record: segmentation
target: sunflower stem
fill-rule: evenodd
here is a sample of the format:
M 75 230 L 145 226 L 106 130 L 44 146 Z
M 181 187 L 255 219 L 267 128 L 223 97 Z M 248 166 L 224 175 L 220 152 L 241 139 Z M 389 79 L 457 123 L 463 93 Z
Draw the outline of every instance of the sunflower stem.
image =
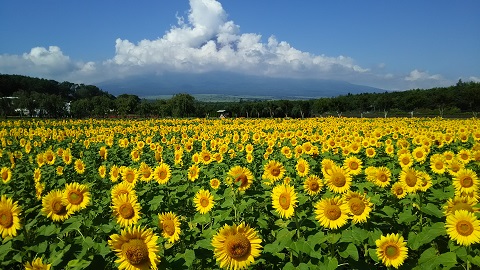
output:
M 294 219 L 296 226 L 296 230 L 297 240 L 298 242 L 301 238 L 300 229 L 300 224 L 298 218 L 297 211 L 295 211 L 294 214 Z M 300 252 L 299 250 L 298 257 L 300 263 L 303 262 L 303 258 L 301 250 Z

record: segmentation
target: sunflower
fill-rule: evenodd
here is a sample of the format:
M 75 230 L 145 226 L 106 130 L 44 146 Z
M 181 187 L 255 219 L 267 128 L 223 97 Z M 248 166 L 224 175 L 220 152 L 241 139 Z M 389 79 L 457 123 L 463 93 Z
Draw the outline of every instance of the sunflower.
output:
M 239 185 L 238 188 L 239 191 L 244 191 L 248 189 L 251 185 L 253 183 L 254 177 L 251 171 L 247 168 L 239 166 L 234 166 L 230 170 L 229 169 L 228 176 L 232 178 L 235 183 Z
M 108 241 L 110 248 L 115 252 L 118 257 L 115 262 L 119 265 L 118 269 L 136 270 L 157 269 L 157 265 L 160 260 L 158 253 L 159 251 L 157 244 L 158 236 L 153 233 L 152 229 L 143 229 L 137 226 L 135 226 L 122 229 L 121 234 L 113 234 Z
M 150 166 L 144 162 L 142 162 L 138 170 L 138 171 L 140 178 L 141 181 L 149 182 L 152 178 L 152 174 L 153 174 L 152 170 Z
M 264 172 L 262 176 L 262 179 L 266 179 L 271 181 L 272 182 L 282 179 L 286 171 L 284 166 L 279 162 L 274 160 L 270 160 L 264 167 Z
M 456 194 L 463 193 L 470 193 L 474 191 L 478 191 L 478 178 L 474 170 L 468 169 L 460 169 L 453 178 L 453 185 L 455 188 L 455 192 Z
M 201 153 L 200 151 L 200 160 L 203 164 L 207 165 L 211 163 L 213 160 L 212 155 L 209 151 L 205 150 L 204 149 Z
M 0 201 L 0 233 L 4 239 L 9 236 L 13 237 L 17 235 L 17 231 L 21 228 L 19 216 L 21 211 L 21 207 L 19 207 L 17 202 L 14 202 L 10 197 L 9 199 L 6 195 L 2 195 Z
M 402 265 L 404 261 L 408 256 L 408 249 L 405 244 L 407 244 L 402 235 L 391 233 L 393 234 L 381 235 L 381 237 L 375 241 L 377 247 L 376 252 L 378 257 L 384 265 L 388 267 L 393 266 L 395 269 Z
M 63 203 L 69 211 L 74 212 L 84 209 L 89 204 L 90 200 L 90 194 L 89 189 L 87 185 L 81 184 L 74 182 L 75 183 L 70 183 L 66 185 L 63 197 Z
M 28 262 L 23 266 L 25 266 L 25 270 L 50 270 L 52 265 L 43 263 L 42 258 L 36 258 L 32 262 Z
M 254 159 L 254 156 L 252 154 L 248 153 L 247 152 L 246 159 L 247 163 L 252 163 Z
M 375 148 L 371 147 L 369 147 L 365 149 L 365 153 L 368 158 L 374 158 L 376 156 L 376 152 Z
M 225 224 L 214 236 L 211 243 L 214 248 L 214 255 L 218 264 L 219 264 L 220 268 L 229 269 L 244 269 L 249 267 L 254 261 L 256 257 L 260 256 L 262 246 L 261 245 L 262 240 L 257 236 L 257 232 L 244 223 L 238 225 L 235 224 L 231 226 Z
M 166 212 L 168 213 L 164 213 L 158 214 L 159 224 L 158 224 L 160 228 L 162 231 L 162 236 L 167 239 L 168 239 L 168 242 L 173 243 L 179 240 L 180 239 L 179 234 L 181 233 L 180 224 L 179 218 L 173 213 L 171 212 Z
M 106 177 L 106 174 L 107 170 L 105 165 L 101 165 L 100 167 L 99 165 L 98 171 L 99 175 L 102 179 Z
M 368 179 L 368 177 L 372 178 L 370 180 L 376 185 L 383 188 L 389 185 L 391 180 L 391 174 L 390 170 L 386 167 L 377 167 L 372 173 L 371 175 L 367 176 Z
M 67 210 L 67 206 L 63 202 L 64 191 L 58 190 L 51 190 L 46 196 L 42 198 L 42 210 L 43 214 L 50 218 L 54 221 L 63 221 L 69 217 L 73 213 L 71 210 Z
M 79 174 L 83 174 L 85 171 L 85 166 L 84 162 L 80 159 L 77 159 L 74 164 L 75 171 Z
M 350 174 L 342 168 L 335 165 L 331 169 L 329 174 L 325 176 L 325 181 L 327 185 L 330 190 L 336 193 L 343 193 L 347 192 L 350 188 L 352 180 L 352 178 Z
M 123 227 L 127 227 L 138 223 L 140 216 L 141 205 L 137 201 L 137 197 L 134 195 L 121 194 L 112 199 L 112 205 L 113 214 L 116 218 L 118 224 Z
M 296 167 L 296 171 L 299 176 L 304 177 L 308 175 L 309 174 L 309 170 L 310 166 L 308 162 L 304 159 L 303 158 L 299 158 L 297 161 Z
M 362 160 L 361 160 L 355 156 L 349 156 L 344 160 L 343 167 L 346 171 L 349 171 L 351 175 L 357 175 L 361 173 L 362 171 L 362 164 L 363 164 Z
M 446 215 L 453 214 L 457 211 L 461 210 L 465 210 L 472 213 L 477 212 L 478 212 L 479 209 L 475 206 L 477 202 L 475 199 L 467 197 L 462 197 L 456 196 L 456 197 L 448 199 L 445 206 L 443 207 L 445 216 Z
M 366 222 L 372 209 L 373 204 L 369 201 L 371 200 L 365 196 L 357 192 L 350 191 L 345 194 L 344 198 L 347 203 L 349 207 L 350 213 L 351 218 L 354 223 L 361 223 Z
M 458 152 L 457 157 L 457 159 L 464 164 L 465 164 L 469 163 L 472 159 L 472 155 L 471 151 L 470 151 L 466 149 L 462 149 Z
M 448 163 L 448 172 L 450 175 L 455 176 L 457 172 L 464 168 L 466 166 L 456 158 L 455 158 L 449 162 Z
M 447 215 L 446 222 L 446 226 L 447 233 L 452 240 L 456 240 L 457 244 L 464 246 L 470 246 L 471 244 L 480 243 L 480 222 L 473 213 L 465 210 L 459 210 L 451 214 Z
M 402 170 L 400 174 L 399 181 L 403 183 L 405 188 L 406 193 L 415 193 L 418 189 L 420 185 L 419 172 L 416 170 L 412 168 L 406 168 Z
M 324 177 L 330 174 L 333 167 L 336 166 L 333 160 L 329 159 L 323 159 L 321 163 L 321 170 Z
M 318 193 L 319 193 L 323 186 L 323 183 L 321 179 L 316 175 L 309 175 L 304 182 L 304 190 L 310 195 L 314 195 Z
M 281 184 L 273 188 L 272 193 L 272 203 L 273 207 L 279 215 L 283 218 L 290 218 L 294 213 L 294 209 L 298 202 L 296 194 L 293 186 Z
M 407 194 L 405 186 L 405 184 L 401 182 L 397 182 L 393 184 L 391 188 L 391 192 L 399 199 L 404 198 Z
M 290 159 L 292 156 L 292 150 L 287 146 L 283 146 L 281 149 L 282 156 L 283 155 L 286 157 L 284 158 Z
M 44 154 L 43 156 L 45 161 L 48 165 L 53 165 L 55 163 L 56 157 L 54 152 L 52 151 L 54 150 L 48 149 Z
M 68 148 L 64 150 L 62 154 L 62 158 L 63 162 L 67 165 L 71 164 L 73 158 L 72 157 L 70 148 Z
M 136 183 L 138 179 L 138 173 L 136 169 L 128 167 L 126 167 L 122 170 L 120 170 L 122 178 L 123 181 L 128 183 L 134 186 Z
M 141 149 L 135 148 L 131 151 L 130 156 L 131 156 L 131 160 L 135 162 L 139 162 L 141 157 Z
M 45 188 L 45 184 L 40 182 L 35 182 L 35 186 L 36 196 L 37 200 L 41 200 L 42 198 L 42 194 Z
M 187 173 L 187 177 L 190 181 L 194 182 L 195 180 L 199 178 L 200 168 L 195 164 L 193 164 L 189 169 Z
M 11 180 L 12 176 L 12 172 L 11 172 L 10 168 L 6 167 L 3 167 L 0 172 L 0 175 L 3 182 L 4 183 L 6 184 L 7 183 Z
M 40 153 L 36 155 L 36 160 L 38 167 L 42 167 L 45 163 L 44 154 L 42 153 Z
M 118 184 L 114 185 L 111 191 L 111 195 L 112 199 L 115 198 L 119 197 L 120 195 L 125 194 L 128 196 L 135 196 L 135 192 L 132 187 L 133 186 L 126 182 L 122 182 Z
M 427 154 L 425 149 L 423 149 L 425 148 L 421 146 L 416 148 L 412 151 L 412 155 L 416 162 L 420 163 L 420 164 L 424 163 L 427 157 Z
M 215 178 L 214 178 L 210 180 L 210 184 L 211 188 L 216 189 L 218 189 L 220 185 L 220 183 L 219 179 Z
M 106 147 L 105 146 L 101 146 L 103 147 L 100 147 L 99 152 L 99 156 L 104 160 L 106 160 L 108 155 L 108 151 Z
M 432 171 L 433 172 L 440 175 L 445 173 L 446 168 L 445 159 L 443 155 L 439 154 L 435 154 L 431 156 L 430 161 L 430 168 Z
M 171 173 L 169 165 L 165 163 L 161 163 L 160 165 L 156 166 L 154 171 L 153 174 L 153 178 L 160 184 L 166 184 L 169 180 L 171 177 Z
M 410 153 L 405 153 L 400 155 L 399 155 L 398 159 L 399 163 L 402 168 L 410 168 L 413 164 L 413 159 Z
M 315 204 L 315 210 L 316 218 L 319 222 L 321 226 L 331 229 L 337 229 L 343 226 L 347 223 L 349 211 L 349 207 L 342 197 L 334 197 L 332 198 L 326 198 L 322 199 Z
M 214 201 L 213 197 L 208 190 L 206 190 L 200 189 L 196 194 L 194 200 L 194 202 L 196 206 L 196 210 L 202 214 L 204 214 L 208 212 L 212 209 L 214 205 Z
M 116 165 L 112 165 L 112 167 L 111 167 L 109 172 L 110 178 L 111 181 L 113 182 L 117 182 L 120 176 L 120 174 L 119 167 Z

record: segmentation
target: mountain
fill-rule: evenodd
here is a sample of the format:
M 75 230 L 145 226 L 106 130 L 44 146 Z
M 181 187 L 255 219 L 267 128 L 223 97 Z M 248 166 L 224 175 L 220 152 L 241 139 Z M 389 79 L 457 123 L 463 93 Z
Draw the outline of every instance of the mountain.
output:
M 276 98 L 290 99 L 307 98 L 332 97 L 339 95 L 380 92 L 384 92 L 386 90 L 367 86 L 353 84 L 343 81 L 311 79 L 274 78 L 239 74 L 227 72 L 216 72 L 193 74 L 189 74 L 169 72 L 161 75 L 145 75 L 107 81 L 96 83 L 98 87 L 112 94 L 117 95 L 124 93 L 135 94 L 141 97 L 167 95 L 171 95 L 179 93 L 187 93 L 193 95 L 204 94 L 246 96 L 268 96 Z

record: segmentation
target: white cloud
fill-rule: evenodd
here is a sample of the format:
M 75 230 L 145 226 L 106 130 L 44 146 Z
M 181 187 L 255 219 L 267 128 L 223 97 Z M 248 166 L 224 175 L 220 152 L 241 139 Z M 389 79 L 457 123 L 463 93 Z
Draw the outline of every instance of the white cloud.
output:
M 438 74 L 432 75 L 431 75 L 427 72 L 423 72 L 416 69 L 412 71 L 411 71 L 409 75 L 404 78 L 405 80 L 410 81 L 419 81 L 432 80 L 436 80 L 438 81 L 443 80 L 442 76 Z
M 139 67 L 149 67 L 157 72 L 161 72 L 166 70 L 198 72 L 218 70 L 225 70 L 272 76 L 309 77 L 329 77 L 336 75 L 363 73 L 370 70 L 355 64 L 353 59 L 345 56 L 331 57 L 323 55 L 315 55 L 295 49 L 288 43 L 284 41 L 278 42 L 274 36 L 269 38 L 267 43 L 262 43 L 262 36 L 254 33 L 246 33 L 240 34 L 240 27 L 233 22 L 227 20 L 227 16 L 220 3 L 214 0 L 190 0 L 190 9 L 187 23 L 184 18 L 178 18 L 178 26 L 174 26 L 162 37 L 155 40 L 143 40 L 135 44 L 128 40 L 116 39 L 116 54 L 112 60 L 106 61 L 106 65 L 127 67 L 128 72 Z
M 470 75 L 469 80 L 475 82 L 480 82 L 480 77 L 472 76 L 471 77 Z

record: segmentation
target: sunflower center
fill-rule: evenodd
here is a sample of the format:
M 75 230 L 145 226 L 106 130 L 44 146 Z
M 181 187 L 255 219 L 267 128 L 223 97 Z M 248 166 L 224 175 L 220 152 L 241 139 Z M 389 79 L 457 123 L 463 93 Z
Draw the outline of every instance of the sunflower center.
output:
M 289 209 L 290 205 L 290 198 L 289 194 L 283 193 L 281 194 L 280 195 L 278 201 L 281 207 L 285 210 Z
M 441 161 L 437 161 L 435 164 L 435 168 L 439 170 L 443 168 L 444 166 L 443 162 Z
M 8 170 L 7 172 L 6 170 L 2 172 L 2 179 L 5 180 L 8 178 Z
M 394 190 L 396 195 L 402 195 L 404 193 L 404 189 L 401 187 L 396 187 L 398 188 L 394 188 L 396 189 Z
M 276 167 L 271 169 L 271 174 L 275 177 L 277 177 L 280 173 L 280 169 Z
M 143 177 L 145 178 L 149 178 L 151 174 L 151 171 L 146 169 L 146 170 L 143 171 Z
M 62 204 L 61 200 L 55 200 L 51 205 L 52 211 L 54 214 L 59 215 L 65 215 L 67 212 L 66 206 Z
M 139 239 L 133 239 L 128 242 L 124 244 L 123 243 L 122 249 L 124 252 L 125 256 L 128 260 L 130 264 L 134 265 L 138 265 L 149 262 L 149 255 L 148 248 L 144 242 L 145 241 L 143 241 Z
M 163 170 L 159 172 L 158 175 L 160 179 L 165 179 L 167 175 L 167 173 Z
M 365 208 L 365 204 L 364 203 L 361 199 L 357 198 L 351 198 L 349 201 L 349 203 L 350 209 L 353 214 L 358 216 L 359 215 L 363 214 Z
M 237 234 L 229 236 L 225 242 L 226 251 L 229 256 L 234 259 L 239 259 L 249 255 L 251 251 L 251 244 L 247 237 L 240 233 Z
M 336 174 L 332 176 L 331 181 L 336 187 L 341 187 L 345 186 L 346 182 L 346 179 L 344 175 L 340 173 L 336 173 Z
M 241 187 L 245 186 L 246 184 L 247 186 L 248 180 L 248 179 L 246 175 L 242 173 L 242 174 L 238 176 L 235 180 L 235 182 L 239 182 L 240 180 L 241 184 Z
M 325 208 L 324 213 L 326 217 L 330 220 L 337 220 L 341 215 L 341 210 L 339 206 L 335 205 L 327 205 Z
M 472 234 L 474 230 L 473 225 L 469 222 L 464 220 L 460 220 L 462 221 L 457 222 L 456 227 L 457 233 L 463 236 L 468 236 Z
M 402 163 L 405 165 L 409 164 L 410 160 L 408 157 L 404 157 L 403 159 L 402 157 Z
M 164 220 L 162 224 L 162 230 L 167 234 L 170 236 L 174 235 L 175 231 L 175 225 L 173 221 L 174 220 L 166 219 L 168 220 Z
M 80 204 L 83 200 L 83 195 L 80 191 L 76 190 L 70 190 L 67 197 L 69 202 L 74 205 L 76 205 Z
M 355 162 L 353 161 L 349 163 L 349 166 L 351 170 L 355 170 L 358 169 L 359 165 Z
M 13 224 L 13 216 L 11 212 L 7 209 L 1 209 L 0 212 L 0 225 L 4 228 L 10 228 Z
M 129 203 L 125 203 L 121 205 L 118 210 L 119 214 L 125 219 L 131 219 L 135 214 L 135 212 L 131 204 Z
M 418 158 L 422 158 L 423 156 L 423 152 L 419 151 L 416 153 L 416 157 Z
M 415 187 L 417 183 L 417 176 L 413 173 L 409 172 L 406 176 L 405 180 L 407 185 L 410 187 Z
M 206 207 L 209 205 L 209 201 L 208 198 L 204 197 L 200 198 L 200 202 L 199 200 L 201 206 L 205 208 Z
M 310 190 L 315 192 L 316 191 L 318 190 L 320 186 L 319 185 L 317 181 L 310 181 L 308 184 L 308 186 Z
M 460 182 L 461 186 L 467 188 L 473 186 L 473 180 L 470 176 L 466 175 L 468 176 L 464 176 L 460 178 Z
M 305 171 L 305 166 L 303 164 L 299 164 L 298 166 L 298 170 L 301 174 L 302 173 Z
M 130 173 L 127 173 L 126 177 L 126 181 L 130 183 L 134 183 L 133 182 L 135 178 L 134 174 L 132 172 L 128 172 Z
M 381 182 L 386 182 L 388 179 L 387 175 L 384 173 L 379 173 L 379 176 L 378 174 L 377 179 Z
M 399 254 L 399 250 L 397 246 L 395 245 L 391 245 L 390 243 L 385 249 L 385 255 L 390 259 L 395 259 Z

